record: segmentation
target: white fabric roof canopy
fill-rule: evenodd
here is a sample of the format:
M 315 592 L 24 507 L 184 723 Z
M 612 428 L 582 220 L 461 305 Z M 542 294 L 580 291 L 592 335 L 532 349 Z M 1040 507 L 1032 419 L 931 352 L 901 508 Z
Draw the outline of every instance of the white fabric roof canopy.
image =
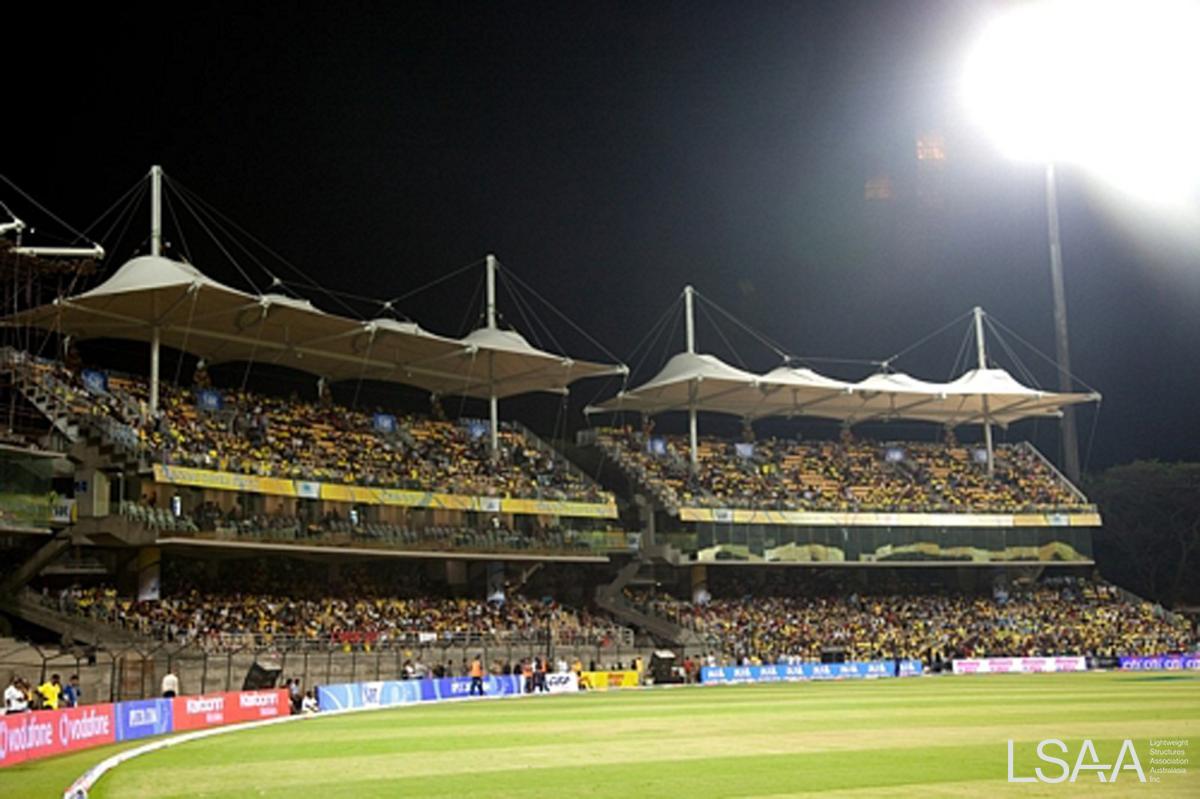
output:
M 503 398 L 533 391 L 564 391 L 570 383 L 583 378 L 626 373 L 626 367 L 578 360 L 534 347 L 517 331 L 483 327 L 475 330 L 462 339 L 457 350 L 439 357 L 417 362 L 406 368 L 401 381 L 440 394 L 481 398 Z
M 501 398 L 531 391 L 560 391 L 577 378 L 625 372 L 624 366 L 586 362 L 534 348 L 518 332 L 491 328 L 478 329 L 462 340 L 430 333 L 414 323 L 385 318 L 363 321 L 324 312 L 307 301 L 280 294 L 253 295 L 212 280 L 194 266 L 159 256 L 142 256 L 125 263 L 102 284 L 81 294 L 12 315 L 3 321 L 10 326 L 28 325 L 61 332 L 77 339 L 108 338 L 153 342 L 156 327 L 160 343 L 193 354 L 210 362 L 255 361 L 289 366 L 334 380 L 373 379 L 412 385 L 442 394 Z
M 778 416 L 809 416 L 853 423 L 871 420 L 908 419 L 952 425 L 990 423 L 1005 425 L 1029 417 L 1058 417 L 1065 406 L 1100 400 L 1098 393 L 1065 393 L 1044 391 L 1021 384 L 1002 368 L 974 369 L 947 383 L 928 382 L 903 373 L 877 373 L 857 382 L 847 382 L 823 376 L 812 370 L 783 366 L 760 376 L 731 366 L 710 355 L 680 354 L 673 357 L 655 377 L 610 399 L 586 409 L 587 413 L 627 410 L 653 414 L 671 410 L 716 412 L 751 418 Z
M 759 388 L 760 376 L 729 365 L 712 355 L 684 352 L 674 355 L 652 379 L 634 389 L 620 392 L 616 397 L 586 409 L 587 413 L 623 410 L 631 410 L 651 414 L 669 410 L 685 410 L 691 408 L 744 416 L 761 395 Z

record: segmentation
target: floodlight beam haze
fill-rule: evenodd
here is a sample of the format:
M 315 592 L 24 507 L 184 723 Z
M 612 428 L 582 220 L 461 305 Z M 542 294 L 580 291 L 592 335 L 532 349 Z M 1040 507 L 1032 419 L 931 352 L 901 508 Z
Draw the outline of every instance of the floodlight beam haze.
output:
M 963 100 L 974 121 L 987 132 L 1005 154 L 1016 159 L 1075 164 L 1136 197 L 1159 205 L 1193 198 L 1200 180 L 1200 103 L 1195 103 L 1195 81 L 1200 75 L 1200 49 L 1194 45 L 1200 30 L 1200 3 L 1177 0 L 1048 0 L 1015 8 L 990 20 L 969 54 L 962 84 Z

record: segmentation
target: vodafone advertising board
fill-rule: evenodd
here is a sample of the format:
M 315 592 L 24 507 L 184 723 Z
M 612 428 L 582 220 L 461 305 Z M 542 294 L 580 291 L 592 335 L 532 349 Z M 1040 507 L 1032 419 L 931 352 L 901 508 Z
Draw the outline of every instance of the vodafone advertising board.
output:
M 102 704 L 59 710 L 37 711 L 0 716 L 0 767 L 113 742 L 116 740 L 116 726 L 113 704 Z
M 158 700 L 142 700 L 112 704 L 87 705 L 82 707 L 28 712 L 0 716 L 0 767 L 99 745 L 177 731 L 271 718 L 290 714 L 290 707 L 287 689 L 215 693 Z

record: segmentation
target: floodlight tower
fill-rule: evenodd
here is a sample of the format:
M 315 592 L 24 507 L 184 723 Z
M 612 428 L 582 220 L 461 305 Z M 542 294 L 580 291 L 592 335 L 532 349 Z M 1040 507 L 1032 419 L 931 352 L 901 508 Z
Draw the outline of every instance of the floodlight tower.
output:
M 1200 6 L 1189 0 L 1042 0 L 1013 6 L 987 22 L 971 49 L 963 78 L 963 100 L 973 118 L 1008 156 L 1043 164 L 1059 389 L 1069 393 L 1072 383 L 1055 167 L 1064 163 L 1080 166 L 1139 199 L 1159 204 L 1183 190 L 1183 196 L 1200 181 L 1200 155 L 1193 144 L 1200 135 L 1200 111 L 1191 99 L 1200 57 L 1192 39 L 1200 23 Z M 1065 408 L 1062 417 L 1063 468 L 1070 480 L 1078 481 L 1080 470 L 1074 410 Z M 1131 147 L 1148 129 L 1155 132 L 1154 148 Z

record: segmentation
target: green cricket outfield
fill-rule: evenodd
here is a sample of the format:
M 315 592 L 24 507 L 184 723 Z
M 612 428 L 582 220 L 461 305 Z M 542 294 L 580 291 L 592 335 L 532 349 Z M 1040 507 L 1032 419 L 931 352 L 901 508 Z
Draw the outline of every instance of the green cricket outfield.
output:
M 312 719 L 219 735 L 151 753 L 121 765 L 101 779 L 91 796 L 112 799 L 163 797 L 519 797 L 529 799 L 576 797 L 779 797 L 821 793 L 848 796 L 1200 796 L 1200 676 L 1186 674 L 1092 673 L 1065 675 L 1006 675 L 669 689 L 416 706 Z M 123 747 L 104 748 L 0 771 L 0 797 L 57 797 L 83 770 Z M 1074 782 L 1036 782 L 1036 767 L 1053 780 L 1078 763 L 1104 767 L 1080 770 Z M 1141 782 L 1127 750 L 1115 782 L 1106 782 L 1127 738 L 1147 782 Z M 1038 742 L 1058 738 L 1064 747 L 1046 750 L 1066 767 L 1037 758 Z M 1183 756 L 1158 754 L 1183 742 Z M 1025 782 L 1010 782 L 1009 741 L 1013 740 L 1012 776 Z M 1088 738 L 1095 752 L 1082 751 Z

